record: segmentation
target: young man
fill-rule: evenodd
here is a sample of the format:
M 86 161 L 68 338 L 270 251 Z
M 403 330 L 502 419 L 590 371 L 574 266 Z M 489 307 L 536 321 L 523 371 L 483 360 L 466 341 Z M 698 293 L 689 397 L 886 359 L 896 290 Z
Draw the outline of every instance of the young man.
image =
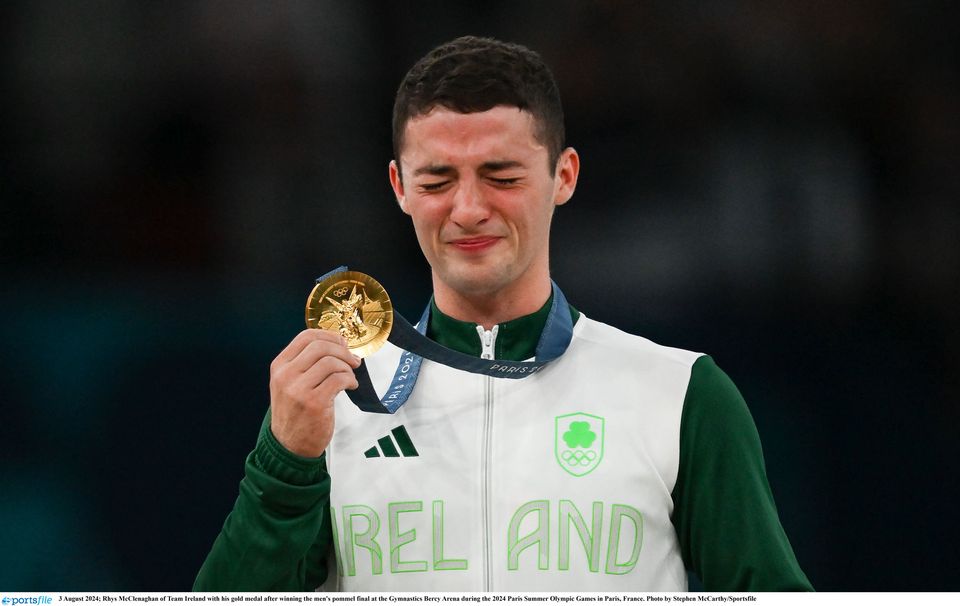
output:
M 359 412 L 343 391 L 358 387 L 353 371 L 359 364 L 338 335 L 314 329 L 301 332 L 271 364 L 271 406 L 240 486 L 240 495 L 196 581 L 196 590 L 310 590 L 320 585 L 352 591 L 674 591 L 687 589 L 687 569 L 697 572 L 707 590 L 810 590 L 779 522 L 766 478 L 757 432 L 739 392 L 707 356 L 660 346 L 592 320 L 572 308 L 551 306 L 563 296 L 551 286 L 548 257 L 552 211 L 572 197 L 580 168 L 577 151 L 565 146 L 562 109 L 554 79 L 537 54 L 523 47 L 466 36 L 435 49 L 413 67 L 400 86 L 394 109 L 395 158 L 388 171 L 401 210 L 409 215 L 433 276 L 434 295 L 427 336 L 450 348 L 490 359 L 525 360 L 534 357 L 540 337 L 568 315 L 574 326 L 565 353 L 536 373 L 516 381 L 472 374 L 425 360 L 409 401 L 392 416 Z M 365 361 L 375 385 L 382 390 L 399 366 L 401 351 L 389 344 Z

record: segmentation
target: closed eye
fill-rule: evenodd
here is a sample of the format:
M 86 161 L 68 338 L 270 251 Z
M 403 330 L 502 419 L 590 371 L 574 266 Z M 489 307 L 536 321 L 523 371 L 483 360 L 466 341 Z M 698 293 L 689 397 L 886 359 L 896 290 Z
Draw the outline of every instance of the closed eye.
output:
M 513 185 L 520 181 L 520 177 L 510 178 L 494 178 L 492 177 L 489 179 L 498 185 L 506 186 Z
M 425 192 L 432 192 L 439 191 L 450 182 L 448 181 L 440 181 L 442 182 L 428 183 L 423 183 L 419 185 L 420 189 Z

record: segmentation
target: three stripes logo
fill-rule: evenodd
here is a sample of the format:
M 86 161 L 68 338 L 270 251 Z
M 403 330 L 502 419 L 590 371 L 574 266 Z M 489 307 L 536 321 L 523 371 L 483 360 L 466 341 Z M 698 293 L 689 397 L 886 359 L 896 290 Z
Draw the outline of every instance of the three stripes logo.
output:
M 364 452 L 365 458 L 392 457 L 417 457 L 419 455 L 408 433 L 403 425 L 391 429 L 391 433 L 377 440 L 377 445 L 372 447 Z

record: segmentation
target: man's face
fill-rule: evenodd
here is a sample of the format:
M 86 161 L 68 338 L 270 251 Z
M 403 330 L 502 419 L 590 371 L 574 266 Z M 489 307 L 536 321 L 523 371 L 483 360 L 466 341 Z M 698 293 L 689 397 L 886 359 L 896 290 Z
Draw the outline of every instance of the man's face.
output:
M 390 179 L 400 206 L 412 218 L 420 246 L 440 283 L 464 296 L 486 296 L 533 285 L 549 277 L 548 256 L 549 230 L 554 207 L 566 202 L 573 194 L 580 164 L 573 148 L 564 149 L 556 168 L 548 167 L 548 149 L 535 138 L 535 122 L 532 115 L 515 107 L 498 106 L 484 112 L 464 114 L 440 107 L 410 120 L 406 126 L 399 166 L 391 161 Z

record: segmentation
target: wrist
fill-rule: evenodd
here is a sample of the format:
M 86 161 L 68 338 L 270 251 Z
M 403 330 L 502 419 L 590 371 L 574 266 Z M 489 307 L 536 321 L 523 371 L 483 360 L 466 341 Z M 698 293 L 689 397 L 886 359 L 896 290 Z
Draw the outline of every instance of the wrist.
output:
M 318 483 L 326 477 L 325 463 L 322 451 L 316 456 L 304 456 L 285 447 L 275 436 L 270 427 L 266 426 L 262 431 L 254 452 L 254 456 L 257 466 L 266 473 L 289 484 L 304 486 Z

